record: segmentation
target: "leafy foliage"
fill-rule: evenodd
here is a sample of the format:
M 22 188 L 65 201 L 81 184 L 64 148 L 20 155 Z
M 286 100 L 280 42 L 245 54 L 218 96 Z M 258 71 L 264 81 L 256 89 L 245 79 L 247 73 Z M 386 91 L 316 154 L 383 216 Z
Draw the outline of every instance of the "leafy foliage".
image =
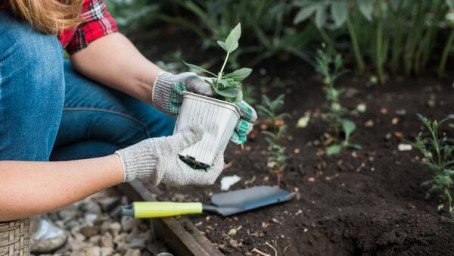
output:
M 239 69 L 227 74 L 224 74 L 224 70 L 229 57 L 232 52 L 236 50 L 239 46 L 238 42 L 241 36 L 241 25 L 239 22 L 235 27 L 230 33 L 227 37 L 225 41 L 217 41 L 218 45 L 226 52 L 226 56 L 223 64 L 219 72 L 215 74 L 203 68 L 196 65 L 186 63 L 190 68 L 212 75 L 216 79 L 209 81 L 209 82 L 216 96 L 221 99 L 230 102 L 238 102 L 243 99 L 242 90 L 242 81 L 249 76 L 253 69 L 247 68 L 243 68 Z
M 445 201 L 445 204 L 439 204 L 438 210 L 445 209 L 449 214 L 453 215 L 452 198 L 451 190 L 453 186 L 454 168 L 454 139 L 447 137 L 446 133 L 444 133 L 440 136 L 441 125 L 454 120 L 454 117 L 447 117 L 439 122 L 436 120 L 431 120 L 419 114 L 418 118 L 428 131 L 428 134 L 419 133 L 412 145 L 421 152 L 424 158 L 424 163 L 432 173 L 434 177 L 422 184 L 426 186 L 430 186 L 430 191 L 434 191 L 441 192 L 442 197 Z M 447 126 L 450 128 L 454 128 L 454 122 Z
M 452 26 L 452 21 L 447 20 L 447 14 L 452 11 L 452 0 L 413 1 L 409 0 L 395 0 L 391 1 L 383 0 L 327 0 L 323 1 L 309 0 L 297 0 L 293 2 L 298 11 L 294 19 L 295 24 L 306 21 L 313 22 L 323 35 L 323 39 L 329 46 L 331 50 L 338 48 L 335 42 L 343 37 L 345 28 L 348 33 L 355 57 L 359 74 L 366 71 L 365 59 L 370 59 L 374 62 L 376 72 L 380 82 L 385 83 L 387 69 L 394 73 L 403 72 L 407 75 L 413 73 L 417 74 L 425 70 L 434 52 L 438 49 L 443 49 L 438 71 L 441 76 L 444 71 L 447 57 L 453 46 L 454 36 L 451 32 L 449 37 L 440 41 L 439 32 L 443 30 L 446 25 Z M 325 33 L 326 28 L 331 31 L 331 36 Z M 440 42 L 445 42 L 445 48 L 441 47 Z

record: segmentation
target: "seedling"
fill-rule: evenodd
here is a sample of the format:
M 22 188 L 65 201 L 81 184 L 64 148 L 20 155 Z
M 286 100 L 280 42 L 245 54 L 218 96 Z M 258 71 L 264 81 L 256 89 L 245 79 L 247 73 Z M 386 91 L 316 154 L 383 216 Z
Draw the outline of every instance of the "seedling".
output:
M 262 103 L 260 104 L 256 107 L 260 115 L 264 118 L 264 122 L 268 127 L 275 128 L 283 125 L 284 123 L 284 118 L 291 116 L 287 113 L 278 113 L 283 106 L 284 104 L 284 99 L 285 95 L 281 93 L 277 98 L 273 100 L 269 99 L 266 95 L 262 95 Z
M 334 83 L 340 76 L 346 72 L 343 68 L 343 64 L 341 56 L 337 53 L 334 57 L 323 48 L 317 51 L 316 62 L 316 69 L 323 77 L 325 95 L 328 102 L 328 113 L 323 117 L 328 124 L 331 132 L 334 138 L 339 138 L 342 132 L 343 136 L 342 141 L 332 144 L 326 149 L 326 153 L 330 155 L 339 153 L 342 148 L 348 148 L 358 150 L 362 147 L 358 145 L 350 143 L 350 137 L 356 129 L 356 124 L 351 120 L 344 116 L 349 112 L 346 108 L 341 105 L 340 101 L 343 91 L 334 87 Z
M 430 191 L 441 192 L 441 197 L 444 202 L 438 205 L 438 210 L 445 210 L 453 217 L 452 197 L 451 190 L 453 186 L 454 166 L 454 139 L 447 137 L 446 133 L 440 136 L 441 125 L 448 122 L 453 122 L 447 127 L 454 128 L 453 123 L 454 117 L 451 116 L 444 119 L 439 122 L 436 120 L 431 120 L 419 114 L 418 118 L 423 124 L 430 134 L 424 134 L 420 132 L 412 145 L 419 150 L 423 157 L 423 162 L 433 174 L 433 178 L 423 183 L 424 186 L 430 186 Z
M 226 55 L 220 71 L 216 74 L 196 65 L 185 63 L 187 65 L 191 68 L 200 72 L 208 74 L 215 78 L 207 82 L 212 86 L 212 88 L 215 94 L 215 98 L 218 98 L 225 101 L 233 103 L 241 101 L 243 98 L 242 85 L 241 81 L 249 76 L 253 69 L 247 68 L 241 68 L 230 73 L 224 75 L 224 70 L 228 61 L 229 57 L 233 51 L 235 51 L 239 47 L 238 41 L 241 36 L 241 24 L 239 23 L 230 33 L 227 37 L 225 41 L 217 41 L 218 45 L 226 52 Z
M 279 185 L 283 175 L 283 173 L 287 165 L 288 158 L 285 151 L 286 147 L 281 144 L 282 139 L 286 137 L 287 131 L 287 126 L 283 125 L 278 128 L 275 132 L 263 131 L 261 132 L 266 136 L 266 140 L 269 145 L 269 150 L 267 153 L 267 165 L 271 172 L 276 176 L 277 180 L 277 184 Z
M 284 104 L 284 96 L 283 94 L 272 100 L 265 95 L 262 96 L 262 104 L 258 105 L 257 108 L 260 116 L 265 118 L 265 122 L 271 130 L 263 130 L 262 133 L 266 136 L 266 140 L 269 146 L 269 150 L 267 152 L 267 165 L 271 172 L 276 176 L 278 185 L 279 185 L 286 167 L 288 158 L 285 152 L 286 148 L 282 145 L 282 141 L 285 137 L 287 133 L 287 127 L 284 120 L 285 118 L 291 116 L 287 113 L 279 113 Z

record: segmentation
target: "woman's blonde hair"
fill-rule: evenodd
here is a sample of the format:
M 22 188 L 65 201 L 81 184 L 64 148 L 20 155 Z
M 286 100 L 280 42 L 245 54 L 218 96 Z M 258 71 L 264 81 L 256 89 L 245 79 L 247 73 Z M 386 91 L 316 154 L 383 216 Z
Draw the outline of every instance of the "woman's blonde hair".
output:
M 9 4 L 16 16 L 27 21 L 36 29 L 45 33 L 51 34 L 55 34 L 64 29 L 75 27 L 80 23 L 79 16 L 81 9 L 83 0 L 10 0 Z

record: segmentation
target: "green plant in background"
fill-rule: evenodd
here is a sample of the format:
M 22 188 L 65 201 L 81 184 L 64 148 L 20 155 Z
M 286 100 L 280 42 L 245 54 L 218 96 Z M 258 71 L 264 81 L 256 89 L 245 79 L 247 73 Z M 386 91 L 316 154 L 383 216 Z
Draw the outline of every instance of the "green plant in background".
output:
M 163 56 L 162 60 L 158 61 L 156 61 L 156 65 L 160 67 L 162 69 L 167 71 L 168 72 L 177 74 L 178 73 L 185 72 L 187 69 L 186 65 L 185 65 L 180 61 L 184 58 L 181 50 L 176 50 L 178 51 L 171 52 L 171 53 L 164 56 Z
M 452 0 L 435 0 L 427 1 L 395 0 L 391 1 L 383 0 L 328 0 L 324 1 L 308 0 L 295 0 L 294 5 L 299 9 L 294 19 L 295 24 L 308 20 L 312 21 L 319 30 L 324 40 L 328 45 L 331 52 L 338 50 L 346 53 L 352 47 L 355 58 L 358 72 L 362 74 L 366 71 L 365 59 L 373 62 L 378 79 L 382 83 L 386 82 L 387 69 L 394 73 L 418 74 L 427 68 L 430 61 L 437 61 L 433 57 L 439 48 L 444 48 L 438 69 L 439 75 L 443 74 L 447 56 L 452 48 L 454 36 L 450 36 L 447 40 L 440 37 L 440 32 L 447 21 L 447 13 L 454 4 Z M 351 46 L 339 43 L 347 33 L 350 39 Z M 440 47 L 443 43 L 439 42 L 445 42 L 445 47 Z M 325 32 L 330 29 L 330 34 Z
M 230 102 L 240 102 L 243 98 L 242 85 L 241 81 L 248 77 L 253 70 L 249 68 L 243 68 L 239 69 L 227 74 L 224 74 L 224 70 L 227 62 L 231 53 L 237 49 L 239 45 L 238 41 L 241 36 L 241 25 L 239 22 L 235 27 L 230 33 L 227 37 L 225 41 L 217 41 L 218 45 L 226 52 L 226 55 L 222 66 L 219 72 L 215 74 L 199 66 L 194 65 L 186 63 L 190 68 L 209 74 L 215 78 L 209 82 L 216 96 L 221 99 Z
M 212 38 L 223 38 L 229 33 L 229 28 L 240 21 L 243 25 L 243 29 L 247 32 L 250 46 L 244 47 L 234 55 L 230 64 L 235 65 L 235 61 L 239 55 L 248 54 L 253 54 L 256 56 L 251 59 L 250 65 L 254 65 L 267 58 L 281 56 L 288 54 L 296 56 L 306 61 L 311 61 L 307 54 L 307 48 L 309 43 L 317 37 L 314 30 L 310 25 L 308 28 L 297 28 L 287 21 L 287 17 L 291 14 L 292 6 L 288 1 L 262 0 L 252 0 L 248 1 L 236 0 L 170 0 L 171 3 L 183 10 L 174 14 L 164 15 L 160 15 L 161 19 L 182 26 L 191 30 L 199 36 L 203 41 L 203 47 L 210 47 L 214 45 Z M 234 66 L 231 68 L 238 68 Z
M 257 106 L 258 113 L 260 118 L 263 118 L 268 130 L 264 130 L 262 131 L 269 146 L 269 150 L 267 152 L 267 165 L 272 173 L 276 176 L 278 185 L 279 185 L 285 169 L 287 165 L 288 156 L 286 154 L 286 147 L 282 145 L 287 132 L 287 126 L 284 119 L 291 116 L 289 114 L 281 111 L 284 104 L 284 96 L 283 94 L 272 100 L 265 95 L 262 96 L 262 103 Z
M 452 196 L 451 191 L 453 187 L 454 167 L 454 139 L 447 137 L 446 133 L 440 135 L 441 127 L 444 123 L 454 120 L 454 117 L 447 117 L 439 122 L 436 120 L 431 120 L 419 114 L 418 118 L 428 131 L 428 134 L 419 133 L 412 145 L 421 152 L 424 158 L 424 163 L 432 173 L 433 177 L 422 184 L 426 186 L 430 186 L 430 191 L 434 191 L 441 192 L 444 202 L 438 206 L 438 210 L 445 209 L 453 218 Z M 454 122 L 447 127 L 454 128 Z
M 161 5 L 155 1 L 147 0 L 107 0 L 107 6 L 109 11 L 115 19 L 120 29 L 125 30 L 130 30 L 136 28 L 141 27 L 147 24 L 157 21 L 156 17 L 161 10 Z
M 317 50 L 316 63 L 316 69 L 323 77 L 323 82 L 325 86 L 324 90 L 328 104 L 328 111 L 324 117 L 329 126 L 334 138 L 339 138 L 342 133 L 344 139 L 340 142 L 331 144 L 326 150 L 328 155 L 339 153 L 342 148 L 348 148 L 358 150 L 361 148 L 359 145 L 350 143 L 351 136 L 356 129 L 356 124 L 351 120 L 345 117 L 348 112 L 346 108 L 341 105 L 340 101 L 343 91 L 335 88 L 334 83 L 345 71 L 343 68 L 342 57 L 338 54 L 330 54 L 325 47 Z
M 450 31 L 449 37 L 445 46 L 442 52 L 442 55 L 438 69 L 438 74 L 441 78 L 444 74 L 448 57 L 453 51 L 454 47 L 454 0 L 447 0 L 447 4 L 448 4 L 450 10 L 446 15 L 446 23 Z

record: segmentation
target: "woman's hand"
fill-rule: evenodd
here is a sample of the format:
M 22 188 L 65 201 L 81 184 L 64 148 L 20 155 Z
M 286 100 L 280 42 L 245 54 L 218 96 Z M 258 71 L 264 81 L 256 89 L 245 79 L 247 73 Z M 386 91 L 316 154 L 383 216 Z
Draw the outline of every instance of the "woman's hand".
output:
M 178 153 L 202 139 L 203 131 L 202 127 L 194 127 L 172 136 L 148 139 L 116 152 L 120 157 L 124 166 L 125 175 L 124 181 L 127 182 L 137 179 L 157 184 L 161 182 L 170 185 L 208 185 L 213 184 L 222 171 L 224 166 L 224 161 L 223 154 L 219 154 L 216 158 L 213 165 L 207 170 L 197 169 L 193 169 L 179 159 Z

